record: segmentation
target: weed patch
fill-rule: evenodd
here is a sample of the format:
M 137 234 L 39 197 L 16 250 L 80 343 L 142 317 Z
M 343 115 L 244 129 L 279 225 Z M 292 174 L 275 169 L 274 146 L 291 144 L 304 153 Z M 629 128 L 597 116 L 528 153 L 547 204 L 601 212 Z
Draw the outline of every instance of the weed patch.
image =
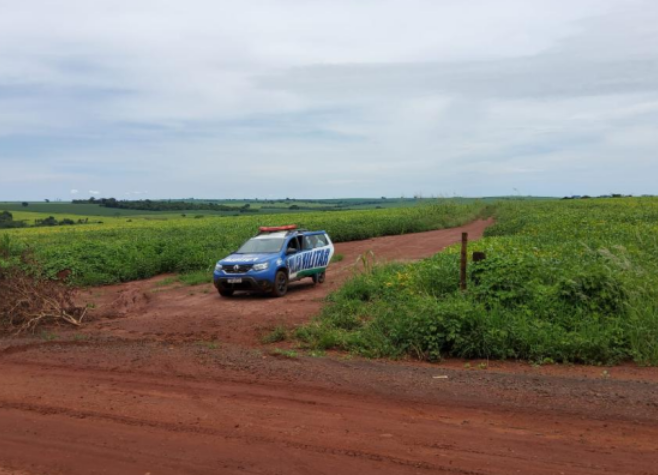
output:
M 296 351 L 292 350 L 286 350 L 278 348 L 275 348 L 269 353 L 274 356 L 279 356 L 290 359 L 294 359 L 298 358 L 298 354 Z
M 261 340 L 263 344 L 268 344 L 285 341 L 288 336 L 288 331 L 284 326 L 280 325 L 275 327 L 272 331 L 263 336 Z

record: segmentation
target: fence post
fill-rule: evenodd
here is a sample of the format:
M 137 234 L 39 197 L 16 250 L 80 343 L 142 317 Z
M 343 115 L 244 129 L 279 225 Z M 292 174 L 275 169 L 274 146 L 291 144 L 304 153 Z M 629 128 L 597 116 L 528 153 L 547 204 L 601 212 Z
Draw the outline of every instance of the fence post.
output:
M 464 232 L 462 234 L 461 258 L 460 279 L 460 289 L 464 292 L 467 288 L 467 257 L 468 237 L 468 233 Z

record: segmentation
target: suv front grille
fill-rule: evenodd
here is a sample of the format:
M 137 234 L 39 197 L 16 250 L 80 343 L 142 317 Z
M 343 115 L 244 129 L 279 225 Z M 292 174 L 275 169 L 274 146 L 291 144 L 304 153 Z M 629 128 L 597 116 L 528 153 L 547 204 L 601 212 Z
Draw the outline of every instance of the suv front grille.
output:
M 231 273 L 235 274 L 244 273 L 248 272 L 252 267 L 251 263 L 244 265 L 233 265 L 223 266 L 223 270 L 227 273 Z

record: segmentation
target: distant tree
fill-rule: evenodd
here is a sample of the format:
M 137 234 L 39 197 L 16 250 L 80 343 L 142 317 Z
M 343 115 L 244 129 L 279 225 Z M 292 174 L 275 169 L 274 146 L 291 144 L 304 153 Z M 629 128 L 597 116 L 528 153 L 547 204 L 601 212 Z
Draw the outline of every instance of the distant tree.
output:
M 300 209 L 300 206 L 295 204 L 296 205 L 292 205 L 287 208 L 291 210 L 296 210 Z
M 23 202 L 21 203 L 23 207 L 26 207 L 30 204 L 27 202 Z
M 56 226 L 59 224 L 56 219 L 52 216 L 50 216 L 47 218 L 39 220 L 35 220 L 35 225 L 40 226 Z
M 46 204 L 47 203 L 50 203 L 50 200 L 49 199 L 45 199 Z
M 26 223 L 23 221 L 14 221 L 12 213 L 3 210 L 0 214 L 0 229 L 5 228 L 16 228 L 25 227 Z

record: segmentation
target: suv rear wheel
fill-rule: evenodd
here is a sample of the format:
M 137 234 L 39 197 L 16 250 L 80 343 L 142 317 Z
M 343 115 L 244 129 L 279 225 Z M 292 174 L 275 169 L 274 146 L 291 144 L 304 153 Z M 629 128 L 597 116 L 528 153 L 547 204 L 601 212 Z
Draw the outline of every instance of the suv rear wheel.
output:
M 321 284 L 325 282 L 325 271 L 318 273 L 313 275 L 312 278 L 313 282 L 317 284 Z
M 275 297 L 280 297 L 284 296 L 287 292 L 288 286 L 288 278 L 287 273 L 281 270 L 276 273 L 275 277 L 274 284 L 272 291 L 272 295 Z

